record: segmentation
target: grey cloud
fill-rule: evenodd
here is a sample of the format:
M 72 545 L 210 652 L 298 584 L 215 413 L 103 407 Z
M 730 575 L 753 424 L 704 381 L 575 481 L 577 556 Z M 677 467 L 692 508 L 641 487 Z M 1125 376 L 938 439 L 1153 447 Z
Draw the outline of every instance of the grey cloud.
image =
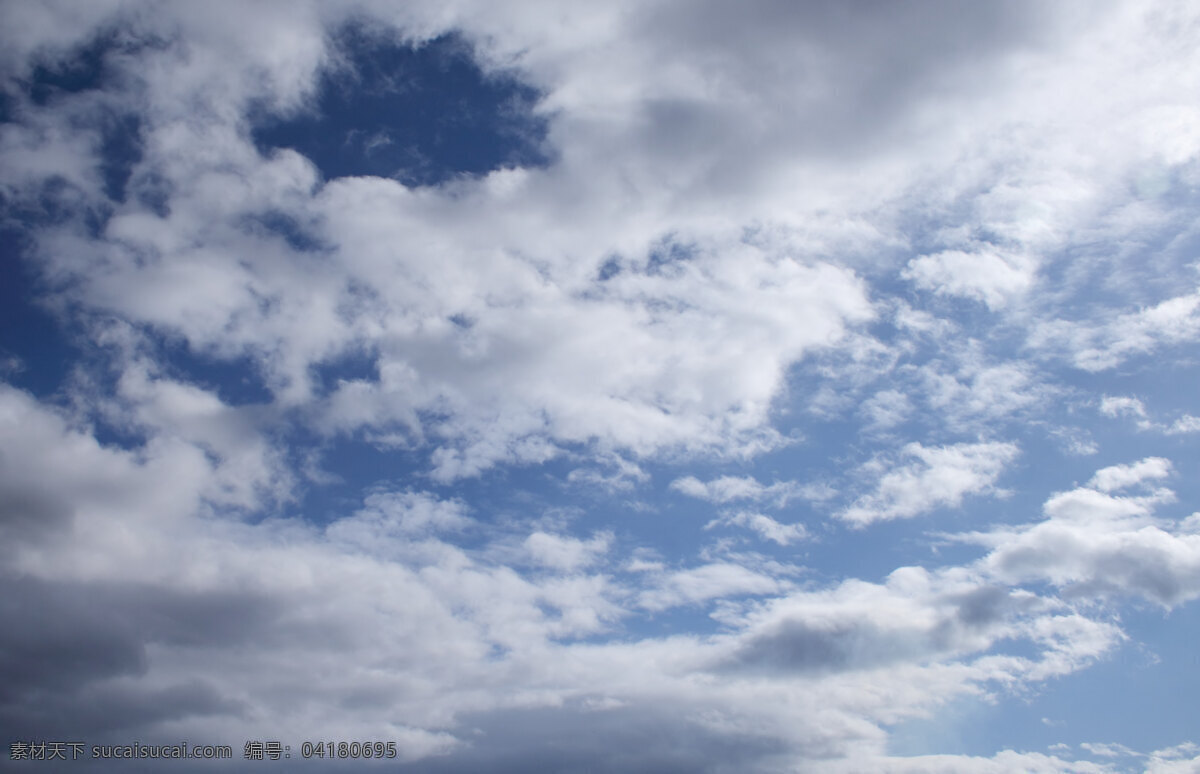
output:
M 1064 596 L 1076 598 L 1137 595 L 1169 608 L 1200 596 L 1200 540 L 1183 536 L 1175 536 L 1152 527 L 1123 531 L 1106 534 L 1097 528 L 1032 530 L 1010 546 L 1003 546 L 987 558 L 1002 577 L 1016 579 L 1049 578 L 1062 587 Z
M 74 693 L 50 693 L 32 697 L 25 704 L 0 706 L 0 720 L 16 739 L 56 738 L 66 740 L 84 739 L 97 743 L 104 739 L 127 744 L 134 742 L 135 734 L 163 735 L 154 729 L 180 721 L 213 715 L 242 715 L 246 708 L 238 699 L 224 695 L 210 682 L 199 677 L 159 688 L 111 684 L 91 684 Z
M 722 733 L 696 721 L 676 706 L 655 706 L 651 701 L 643 705 L 589 710 L 570 705 L 551 709 L 511 709 L 493 713 L 463 715 L 462 722 L 468 746 L 450 758 L 426 760 L 400 770 L 452 774 L 483 771 L 510 774 L 538 771 L 569 772 L 701 773 L 768 770 L 772 758 L 783 759 L 788 747 L 766 734 L 759 736 L 748 730 Z
M 843 70 L 829 75 L 869 83 L 864 73 L 877 80 L 912 81 L 915 75 L 940 69 L 959 60 L 983 57 L 1016 44 L 1033 42 L 1046 37 L 1054 12 L 1027 0 L 996 6 L 965 6 L 949 1 L 892 3 L 873 0 L 842 3 L 792 3 L 781 0 L 762 0 L 731 6 L 718 2 L 649 4 L 644 19 L 656 30 L 655 19 L 671 27 L 663 47 L 704 60 L 707 53 L 723 50 L 741 54 L 721 61 L 733 67 L 752 67 L 756 76 L 770 71 L 774 51 L 816 48 L 846 65 Z M 852 94 L 842 95 L 847 102 L 861 102 Z
M 979 563 L 994 579 L 1013 584 L 1047 580 L 1071 598 L 1138 596 L 1169 608 L 1200 597 L 1200 539 L 1191 520 L 1173 523 L 1153 516 L 1154 508 L 1175 501 L 1174 492 L 1154 485 L 1173 471 L 1170 460 L 1152 456 L 1134 464 L 1108 466 L 1096 472 L 1087 486 L 1051 495 L 1044 504 L 1045 519 L 1036 523 L 959 536 L 962 541 L 991 546 L 991 551 Z M 1151 491 L 1140 497 L 1125 491 L 1131 488 Z
M 902 621 L 887 618 L 886 603 L 881 602 L 870 612 L 832 614 L 827 607 L 809 610 L 804 607 L 752 629 L 717 669 L 763 673 L 824 673 L 875 669 L 903 662 L 919 661 L 929 658 L 951 658 L 990 647 L 995 638 L 1028 613 L 1036 612 L 1042 603 L 1030 595 L 1015 594 L 1011 589 L 996 585 L 980 585 L 964 591 L 957 590 L 931 596 L 919 614 Z
M 48 687 L 60 689 L 111 676 L 143 673 L 146 668 L 144 643 L 123 615 L 96 601 L 93 590 L 75 584 L 53 584 L 9 575 L 4 578 L 5 594 L 0 595 L 0 608 L 4 620 L 12 623 L 0 632 L 0 673 L 4 693 L 10 699 Z
M 46 581 L 10 575 L 4 578 L 5 595 L 0 596 L 0 618 L 11 623 L 0 632 L 0 711 L 11 721 L 5 726 L 42 736 L 52 728 L 76 734 L 125 729 L 197 713 L 235 711 L 235 704 L 217 694 L 211 685 L 195 680 L 160 688 L 134 683 L 122 688 L 111 682 L 119 678 L 145 678 L 150 668 L 147 646 L 216 650 L 253 644 L 257 647 L 269 646 L 272 638 L 261 636 L 279 615 L 278 607 L 258 598 L 227 593 L 190 593 L 137 584 L 90 584 Z
M 780 677 L 794 674 L 814 676 L 873 670 L 914 662 L 965 659 L 990 649 L 999 639 L 1020 636 L 1021 626 L 1053 606 L 1031 594 L 983 581 L 949 581 L 950 574 L 928 574 L 924 571 L 906 567 L 896 572 L 883 587 L 849 581 L 834 592 L 797 595 L 765 603 L 760 612 L 751 615 L 744 634 L 732 638 L 732 648 L 715 663 L 715 671 Z
M 801 672 L 872 668 L 911 658 L 928 650 L 929 643 L 908 633 L 888 632 L 861 622 L 845 622 L 829 627 L 816 627 L 801 621 L 790 621 L 780 625 L 774 632 L 752 638 L 735 654 L 732 663 L 738 667 Z
M 1010 591 L 1004 587 L 989 585 L 975 589 L 952 598 L 957 604 L 956 618 L 964 624 L 970 626 L 980 626 L 997 622 L 1006 617 L 1014 609 L 1015 604 Z
M 2 482 L 0 486 L 0 541 L 9 546 L 18 543 L 41 541 L 50 535 L 70 527 L 74 512 L 68 500 L 56 494 L 28 485 L 21 486 L 13 482 Z M 0 453 L 0 466 L 4 462 Z
M 770 163 L 764 155 L 745 151 L 747 142 L 774 144 L 817 157 L 879 151 L 905 131 L 914 106 L 938 99 L 960 99 L 979 93 L 979 83 L 996 77 L 990 71 L 1007 54 L 1042 47 L 1062 31 L 1063 11 L 1032 2 L 978 5 L 951 3 L 792 3 L 769 1 L 731 5 L 716 2 L 647 4 L 630 27 L 654 34 L 659 58 L 653 65 L 665 69 L 687 67 L 723 99 L 755 105 L 771 104 L 777 124 L 739 122 L 724 104 L 709 103 L 710 95 L 690 102 L 647 100 L 639 136 L 659 165 L 680 154 L 724 153 L 713 160 L 725 185 L 746 176 L 734 167 Z

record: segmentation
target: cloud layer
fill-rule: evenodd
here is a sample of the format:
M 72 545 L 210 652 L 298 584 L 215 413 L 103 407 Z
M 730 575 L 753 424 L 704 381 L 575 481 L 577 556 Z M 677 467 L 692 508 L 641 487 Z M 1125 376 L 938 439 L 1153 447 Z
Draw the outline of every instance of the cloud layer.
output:
M 189 6 L 118 2 L 0 4 L 0 206 L 10 287 L 0 343 L 0 607 L 13 626 L 0 635 L 0 722 L 16 739 L 177 740 L 316 739 L 394 740 L 402 770 L 439 771 L 1168 771 L 1196 765 L 1191 741 L 1073 736 L 1050 747 L 1001 725 L 973 749 L 941 739 L 898 753 L 907 725 L 1035 697 L 1142 642 L 1122 612 L 1190 614 L 1200 591 L 1200 517 L 1194 511 L 1194 345 L 1200 336 L 1195 250 L 1200 68 L 1196 13 L 1184 3 L 837 4 L 621 2 L 554 12 L 539 3 L 277 3 Z

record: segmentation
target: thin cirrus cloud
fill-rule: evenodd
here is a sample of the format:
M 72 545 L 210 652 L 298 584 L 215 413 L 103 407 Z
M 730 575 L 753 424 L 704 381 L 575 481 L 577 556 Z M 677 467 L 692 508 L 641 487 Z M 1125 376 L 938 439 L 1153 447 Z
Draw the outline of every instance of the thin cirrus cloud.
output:
M 1195 187 L 1200 178 L 1200 63 L 1195 10 L 1180 2 L 958 5 L 610 3 L 552 13 L 537 3 L 462 3 L 351 2 L 188 6 L 136 2 L 0 4 L 0 259 L 0 572 L 5 629 L 0 636 L 0 724 L 17 740 L 232 744 L 233 761 L 180 763 L 184 770 L 240 771 L 264 765 L 241 757 L 245 741 L 357 740 L 394 742 L 400 771 L 1133 771 L 1196 765 L 1188 633 L 1200 595 L 1194 451 L 1197 318 Z M 1102 718 L 1080 696 L 1113 695 Z

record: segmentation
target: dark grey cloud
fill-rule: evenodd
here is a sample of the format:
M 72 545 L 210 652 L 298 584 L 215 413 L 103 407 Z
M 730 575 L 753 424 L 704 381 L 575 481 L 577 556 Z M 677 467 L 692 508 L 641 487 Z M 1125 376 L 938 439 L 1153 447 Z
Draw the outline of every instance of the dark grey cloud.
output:
M 34 486 L 11 482 L 0 485 L 0 546 L 11 546 L 16 543 L 30 542 L 40 542 L 48 536 L 69 528 L 74 514 L 72 506 L 67 499 Z M 0 467 L 4 463 L 0 457 Z
M 828 625 L 815 625 L 799 619 L 778 624 L 772 631 L 750 638 L 736 653 L 727 668 L 789 672 L 825 672 L 875 668 L 940 649 L 935 642 L 935 637 L 925 633 L 901 631 L 887 631 L 867 622 L 849 621 Z
M 144 642 L 120 613 L 99 602 L 93 589 L 83 585 L 53 584 L 26 578 L 8 576 L 4 580 L 5 595 L 0 596 L 0 612 L 5 620 L 14 623 L 0 631 L 0 688 L 7 704 L 46 688 L 59 689 L 77 687 L 94 680 L 120 675 L 139 674 L 145 670 Z
M 144 677 L 149 669 L 148 647 L 155 644 L 200 650 L 267 646 L 273 638 L 264 634 L 279 614 L 279 605 L 254 596 L 241 596 L 228 593 L 185 593 L 142 584 L 94 584 L 47 581 L 10 575 L 4 578 L 4 593 L 0 598 L 0 617 L 13 624 L 0 630 L 0 712 L 7 721 L 1 724 L 21 737 L 55 732 L 85 734 L 133 730 L 160 722 L 201 714 L 239 711 L 237 702 L 219 695 L 212 685 L 199 678 L 164 687 L 134 683 L 121 685 L 113 680 Z
M 915 620 L 901 623 L 893 620 L 883 623 L 869 616 L 848 614 L 830 620 L 827 614 L 792 614 L 772 622 L 746 637 L 717 669 L 760 674 L 826 673 L 884 668 L 892 664 L 968 651 L 980 647 L 979 643 L 971 644 L 971 639 L 988 633 L 1037 607 L 1039 601 L 1032 596 L 1016 597 L 1011 589 L 989 585 L 962 592 L 955 592 L 932 598 L 929 602 L 936 614 L 932 621 Z
M 957 605 L 956 617 L 962 624 L 971 627 L 979 627 L 1000 622 L 1022 606 L 1014 600 L 1010 590 L 999 586 L 988 585 L 949 598 Z

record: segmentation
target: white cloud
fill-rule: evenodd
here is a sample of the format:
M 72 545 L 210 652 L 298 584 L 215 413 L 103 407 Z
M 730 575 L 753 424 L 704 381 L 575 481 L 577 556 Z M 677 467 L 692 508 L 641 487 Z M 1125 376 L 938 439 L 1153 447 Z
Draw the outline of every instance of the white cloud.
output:
M 266 503 L 294 500 L 295 477 L 286 463 L 283 450 L 270 440 L 270 431 L 278 421 L 273 411 L 257 405 L 231 406 L 222 401 L 217 392 L 168 378 L 149 356 L 121 351 L 136 344 L 127 340 L 128 330 L 108 329 L 99 336 L 110 343 L 111 366 L 120 367 L 120 374 L 109 401 L 99 403 L 99 412 L 106 421 L 135 435 L 147 435 L 190 445 L 203 451 L 210 459 L 214 474 L 204 493 L 205 499 L 223 506 L 252 510 L 260 508 Z M 76 400 L 87 403 L 92 385 L 86 384 L 77 390 Z
M 1137 595 L 1169 608 L 1200 597 L 1200 537 L 1192 532 L 1189 522 L 1174 523 L 1153 517 L 1157 506 L 1174 501 L 1174 492 L 1159 488 L 1143 496 L 1117 496 L 1110 492 L 1164 478 L 1171 470 L 1170 462 L 1161 458 L 1148 458 L 1134 464 L 1109 467 L 1099 470 L 1087 486 L 1052 496 L 1044 505 L 1045 520 L 1034 524 L 962 536 L 963 540 L 993 547 L 981 565 L 1003 582 L 1015 584 L 1040 580 L 1049 581 L 1074 596 L 1112 596 Z
M 960 755 L 930 755 L 907 757 L 878 757 L 831 764 L 826 770 L 833 772 L 874 771 L 887 774 L 955 774 L 962 772 L 969 774 L 1004 774 L 1018 770 L 1030 774 L 1056 774 L 1063 772 L 1074 774 L 1110 774 L 1114 771 L 1108 766 L 1087 761 L 1073 761 L 1039 753 L 1004 750 L 989 758 Z
M 1099 446 L 1085 429 L 1074 427 L 1060 427 L 1050 431 L 1051 436 L 1059 440 L 1067 453 L 1076 456 L 1090 456 L 1099 453 Z
M 1060 321 L 1047 322 L 1039 326 L 1032 338 L 1032 344 L 1041 348 L 1063 350 L 1075 366 L 1086 371 L 1097 372 L 1114 368 L 1133 356 L 1149 354 L 1163 347 L 1191 342 L 1200 338 L 1200 292 L 1165 298 L 1152 306 L 1124 313 L 1105 323 Z
M 911 443 L 904 447 L 902 458 L 913 462 L 885 467 L 874 491 L 857 499 L 851 506 L 837 514 L 839 518 L 861 526 L 880 520 L 912 517 L 939 507 L 958 507 L 966 495 L 994 493 L 994 484 L 1006 466 L 1016 458 L 1019 448 L 1013 443 L 990 442 L 973 444 L 963 443 L 942 447 L 926 447 L 919 443 Z
M 902 273 L 903 277 L 912 281 L 920 288 L 932 290 L 939 294 L 962 296 L 982 301 L 991 309 L 1001 308 L 1015 296 L 1025 293 L 1033 286 L 1037 264 L 1026 256 L 1001 254 L 993 250 L 984 249 L 976 252 L 949 250 L 913 259 Z
M 1080 743 L 1080 747 L 1095 755 L 1107 758 L 1114 758 L 1131 756 L 1137 754 L 1135 751 L 1123 745 L 1110 743 L 1085 743 Z
M 766 486 L 751 476 L 743 476 L 739 477 L 726 475 L 704 482 L 693 476 L 687 476 L 672 481 L 670 488 L 688 496 L 720 504 L 740 501 L 763 502 L 772 502 L 778 507 L 782 507 L 790 498 L 801 494 L 801 487 L 794 482 L 782 482 L 778 481 Z
M 475 523 L 466 514 L 466 505 L 458 500 L 443 501 L 428 493 L 407 491 L 401 492 L 382 491 L 368 495 L 364 501 L 364 507 L 352 515 L 336 520 L 326 527 L 325 534 L 333 542 L 348 545 L 367 554 L 383 554 L 403 548 L 409 541 L 442 532 L 459 532 Z
M 1189 414 L 1185 414 L 1174 422 L 1165 432 L 1170 435 L 1185 434 L 1200 432 L 1200 417 Z
M 1045 407 L 1054 391 L 1038 381 L 1029 364 L 1017 361 L 994 364 L 987 363 L 970 345 L 963 353 L 957 353 L 955 367 L 952 371 L 940 363 L 925 365 L 920 370 L 928 403 L 939 415 L 944 415 L 948 424 L 954 429 L 966 429 L 987 421 L 995 421 L 1021 412 Z
M 1185 774 L 1195 771 L 1200 764 L 1200 746 L 1191 741 L 1175 746 L 1154 751 L 1149 756 L 1146 766 L 1146 774 Z
M 878 392 L 862 404 L 860 411 L 867 418 L 869 428 L 883 430 L 893 427 L 902 422 L 910 415 L 913 409 L 912 405 L 905 394 L 895 390 L 884 390 Z
M 594 564 L 608 551 L 613 538 L 610 533 L 599 534 L 586 541 L 566 536 L 537 531 L 528 536 L 524 542 L 524 549 L 532 560 L 538 564 L 561 571 L 575 571 Z
M 640 593 L 637 604 L 650 611 L 660 611 L 683 605 L 692 605 L 720 598 L 747 595 L 760 595 L 777 593 L 789 584 L 737 564 L 727 563 L 711 563 L 694 568 L 664 573 L 655 580 L 653 585 Z
M 1104 416 L 1113 417 L 1129 416 L 1143 418 L 1147 417 L 1145 406 L 1139 398 L 1124 396 L 1104 396 L 1099 409 Z
M 617 455 L 605 456 L 595 461 L 605 466 L 601 468 L 576 468 L 569 473 L 567 478 L 569 482 L 587 483 L 607 490 L 611 493 L 632 491 L 637 485 L 650 481 L 650 475 L 636 464 Z
M 740 526 L 757 533 L 762 539 L 771 541 L 782 546 L 804 540 L 808 537 L 808 531 L 804 525 L 799 523 L 789 524 L 783 524 L 770 517 L 760 513 L 745 511 L 740 511 L 735 513 L 726 514 L 708 523 L 704 529 L 710 529 L 718 525 Z
M 1130 487 L 1147 481 L 1165 478 L 1172 473 L 1172 465 L 1168 459 L 1157 457 L 1149 457 L 1131 465 L 1115 465 L 1098 470 L 1087 485 L 1102 492 L 1109 492 Z
M 1166 435 L 1179 435 L 1200 432 L 1200 419 L 1190 414 L 1184 414 L 1169 425 L 1150 419 L 1144 404 L 1140 399 L 1129 397 L 1115 397 L 1105 396 L 1101 403 L 1101 413 L 1110 417 L 1126 416 L 1138 419 L 1136 425 L 1139 430 L 1160 432 Z

